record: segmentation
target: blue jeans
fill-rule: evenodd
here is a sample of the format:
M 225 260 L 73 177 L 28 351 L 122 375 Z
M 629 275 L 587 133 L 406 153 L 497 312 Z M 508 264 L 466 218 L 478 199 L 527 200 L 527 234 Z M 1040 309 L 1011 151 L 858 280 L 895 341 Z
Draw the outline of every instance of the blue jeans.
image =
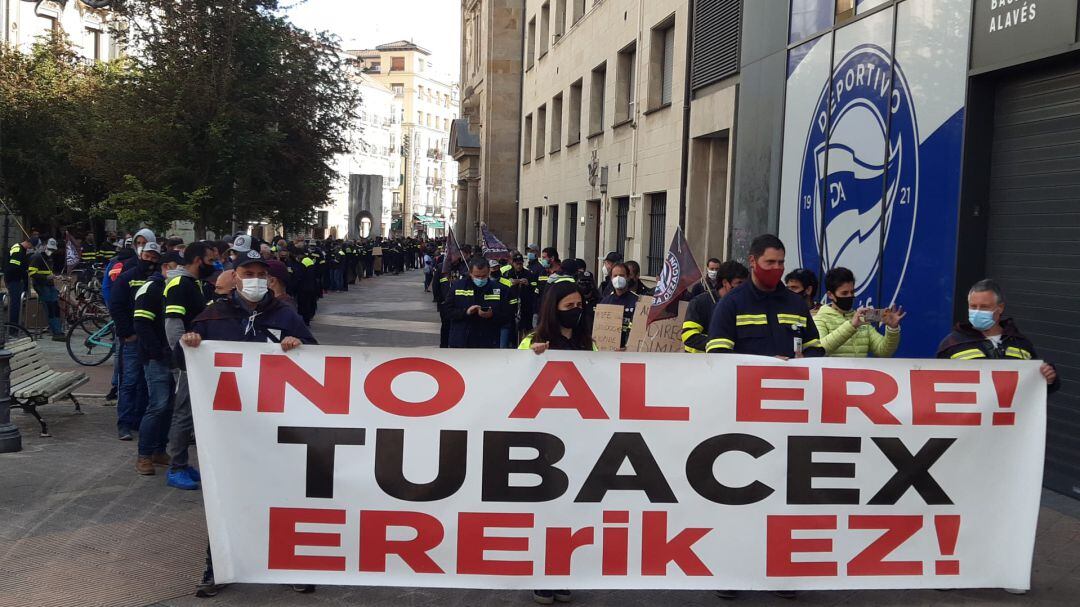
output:
M 148 392 L 142 365 L 139 359 L 138 344 L 136 340 L 122 342 L 119 350 L 121 370 L 117 407 L 117 425 L 119 430 L 129 430 L 138 429 L 141 425 L 141 421 L 148 404 Z
M 434 272 L 427 269 L 425 269 L 424 276 L 424 285 L 425 291 L 429 289 L 433 281 L 434 276 Z
M 55 286 L 49 285 L 40 288 L 34 287 L 38 293 L 39 299 L 46 309 L 49 328 L 52 335 L 62 335 L 63 331 L 60 318 L 59 297 L 59 292 Z
M 500 331 L 500 349 L 507 349 L 516 348 L 517 344 L 513 342 L 516 338 L 513 324 L 509 324 L 502 327 Z
M 21 281 L 17 281 L 8 283 L 9 321 L 14 324 L 18 324 L 20 319 L 22 298 L 25 291 L 25 283 Z
M 139 427 L 138 446 L 138 455 L 148 457 L 156 453 L 165 453 L 172 413 L 173 378 L 169 365 L 163 361 L 151 360 L 144 363 L 143 367 L 148 393 L 148 404 Z

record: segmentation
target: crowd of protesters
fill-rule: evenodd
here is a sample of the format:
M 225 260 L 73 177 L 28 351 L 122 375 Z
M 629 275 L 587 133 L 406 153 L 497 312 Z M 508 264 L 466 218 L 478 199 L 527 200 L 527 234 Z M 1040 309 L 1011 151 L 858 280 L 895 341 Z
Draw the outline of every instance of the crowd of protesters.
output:
M 540 356 L 549 350 L 594 351 L 593 318 L 598 303 L 623 308 L 622 345 L 625 349 L 637 306 L 649 303 L 652 290 L 642 279 L 640 265 L 612 251 L 601 262 L 599 282 L 583 259 L 562 259 L 556 248 L 533 245 L 490 260 L 470 245 L 415 239 L 314 240 L 276 238 L 265 242 L 241 233 L 224 240 L 186 243 L 174 238 L 161 240 L 145 229 L 95 245 L 91 237 L 81 240 L 80 265 L 104 264 L 103 293 L 120 342 L 112 398 L 117 399 L 117 430 L 120 441 L 139 437 L 135 467 L 138 474 L 153 475 L 157 466 L 167 466 L 167 485 L 192 491 L 200 487 L 200 472 L 190 464 L 188 449 L 193 439 L 193 422 L 180 343 L 196 348 L 205 339 L 279 344 L 285 352 L 316 341 L 308 326 L 317 313 L 319 298 L 380 274 L 422 268 L 424 291 L 430 292 L 442 318 L 441 348 L 493 348 L 530 350 Z M 680 332 L 685 353 L 730 353 L 766 356 L 787 360 L 808 357 L 892 357 L 899 349 L 905 312 L 897 305 L 881 308 L 857 305 L 856 285 L 861 278 L 842 266 L 828 270 L 820 280 L 814 271 L 802 268 L 786 273 L 784 244 L 774 235 L 762 235 L 753 240 L 745 266 L 740 260 L 708 259 L 701 282 L 681 296 L 688 304 Z M 955 360 L 1039 358 L 1034 345 L 1005 314 L 1005 293 L 989 278 L 973 284 L 967 296 L 968 316 L 941 341 L 936 357 Z M 9 250 L 4 267 L 9 297 L 17 298 L 31 285 L 45 304 L 56 299 L 49 290 L 51 273 L 66 263 L 57 241 L 32 232 Z M 533 600 L 542 604 L 570 601 L 569 591 L 536 589 Z M 206 572 L 197 594 L 210 597 L 218 591 L 208 548 Z M 1045 362 L 1040 369 L 1051 393 L 1061 382 L 1053 365 Z M 737 598 L 734 590 L 717 590 L 719 598 Z M 314 586 L 298 585 L 293 590 L 310 593 Z M 793 599 L 792 591 L 775 593 Z M 17 305 L 9 312 L 17 322 Z

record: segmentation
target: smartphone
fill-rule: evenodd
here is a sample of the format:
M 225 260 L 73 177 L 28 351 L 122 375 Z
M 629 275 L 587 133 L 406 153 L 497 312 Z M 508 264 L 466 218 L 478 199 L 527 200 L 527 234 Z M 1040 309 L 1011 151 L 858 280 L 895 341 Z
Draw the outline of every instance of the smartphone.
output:
M 492 308 L 490 307 L 481 307 L 481 311 L 485 313 L 491 312 Z
M 879 323 L 882 321 L 884 309 L 870 309 L 865 312 L 864 317 L 864 322 L 871 323 Z

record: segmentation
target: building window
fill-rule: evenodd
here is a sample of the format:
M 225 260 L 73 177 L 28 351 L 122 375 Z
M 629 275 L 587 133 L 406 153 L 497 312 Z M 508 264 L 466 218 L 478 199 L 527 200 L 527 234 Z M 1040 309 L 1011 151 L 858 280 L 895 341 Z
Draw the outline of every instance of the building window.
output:
M 563 94 L 561 92 L 552 99 L 551 112 L 551 142 L 550 151 L 555 152 L 561 149 L 562 136 Z
M 89 57 L 96 61 L 102 61 L 102 44 L 101 46 L 102 33 L 100 30 L 92 28 L 86 28 L 86 35 L 89 47 Z
M 535 62 L 536 52 L 536 19 L 534 18 L 528 22 L 526 38 L 526 69 L 532 68 Z
M 425 90 L 423 86 L 418 86 L 417 88 L 417 92 L 419 99 L 423 100 L 425 97 Z
M 547 110 L 546 105 L 541 105 L 537 111 L 537 122 L 536 145 L 535 153 L 538 160 L 545 155 L 546 151 L 545 147 L 546 143 L 546 126 Z
M 566 4 L 567 0 L 556 0 L 556 6 L 554 19 L 553 38 L 553 43 L 559 40 L 565 34 L 566 16 Z
M 567 129 L 567 145 L 577 144 L 580 140 L 581 134 L 582 100 L 582 95 L 583 81 L 580 79 L 571 85 L 570 91 L 569 108 L 569 113 Z
M 521 231 L 520 231 L 522 243 L 521 244 L 521 249 L 525 249 L 528 244 L 533 244 L 527 242 L 529 231 L 530 210 L 522 210 L 521 213 Z
M 675 37 L 674 16 L 651 31 L 650 60 L 649 109 L 655 109 L 672 104 L 672 96 L 674 65 L 674 49 Z
M 586 0 L 572 0 L 573 4 L 573 13 L 572 18 L 573 20 L 573 24 L 575 24 L 584 16 L 586 7 Z
M 620 124 L 630 121 L 634 118 L 636 57 L 636 42 L 631 44 L 618 53 L 616 101 L 615 124 Z
M 606 62 L 592 70 L 591 78 L 590 97 L 590 111 L 589 130 L 590 136 L 602 133 L 604 128 L 604 109 L 605 101 L 604 97 L 606 82 Z
M 391 72 L 400 71 L 405 71 L 405 57 L 391 57 Z
M 550 3 L 545 2 L 541 8 L 539 40 L 539 56 L 543 57 L 548 51 L 550 39 Z
M 616 234 L 615 249 L 621 256 L 625 256 L 625 245 L 627 238 L 628 220 L 630 203 L 628 197 L 615 198 L 616 208 L 616 216 L 615 220 Z
M 661 192 L 650 195 L 650 211 L 648 267 L 648 275 L 657 277 L 662 268 L 666 252 L 666 192 Z
M 578 226 L 577 203 L 571 203 L 567 205 L 568 215 L 568 230 L 567 253 L 568 258 L 577 258 L 577 240 Z
M 837 0 L 835 9 L 836 19 L 836 24 L 850 19 L 855 16 L 855 0 Z
M 551 230 L 551 242 L 550 246 L 557 249 L 559 240 L 559 205 L 551 205 L 549 208 L 549 219 Z
M 543 207 L 536 207 L 534 210 L 534 228 L 535 232 L 534 243 L 538 245 L 542 248 L 549 246 L 544 244 L 542 232 L 543 224 Z
M 395 83 L 391 85 L 392 91 L 395 97 L 404 97 L 404 85 L 402 84 Z
M 381 61 L 372 61 L 369 66 L 369 70 L 375 73 L 381 73 Z
M 317 220 L 317 227 L 324 230 L 328 228 L 328 211 L 318 211 Z
M 418 111 L 417 114 L 417 124 L 422 126 L 424 122 L 424 114 L 422 111 Z
M 522 164 L 527 164 L 531 161 L 533 149 L 532 143 L 533 139 L 533 117 L 531 113 L 525 117 L 523 132 Z

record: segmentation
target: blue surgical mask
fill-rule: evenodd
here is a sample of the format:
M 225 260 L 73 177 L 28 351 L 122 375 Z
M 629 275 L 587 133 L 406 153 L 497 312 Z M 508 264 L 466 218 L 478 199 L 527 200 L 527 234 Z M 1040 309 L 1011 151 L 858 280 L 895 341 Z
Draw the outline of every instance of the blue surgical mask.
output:
M 993 327 L 995 323 L 992 311 L 986 310 L 979 310 L 969 309 L 968 314 L 969 321 L 974 328 L 980 331 L 984 331 Z
M 527 254 L 527 259 L 530 261 L 536 261 L 537 257 L 535 253 L 531 252 Z
M 549 268 L 551 264 L 549 260 L 547 259 L 541 259 L 540 261 L 540 265 L 544 268 Z
M 473 282 L 475 286 L 480 288 L 485 287 L 488 283 L 488 278 L 473 278 Z

